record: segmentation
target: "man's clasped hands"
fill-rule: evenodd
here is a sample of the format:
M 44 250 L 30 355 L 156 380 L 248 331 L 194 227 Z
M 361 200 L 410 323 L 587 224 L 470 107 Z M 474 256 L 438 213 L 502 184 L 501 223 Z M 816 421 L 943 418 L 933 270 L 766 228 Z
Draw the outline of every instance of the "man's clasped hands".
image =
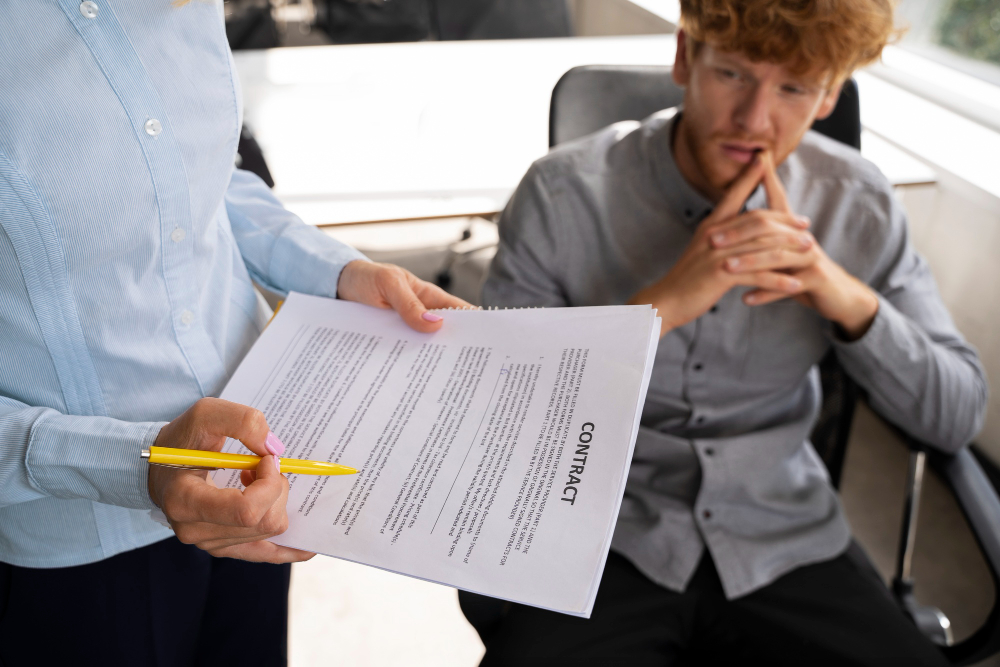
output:
M 840 326 L 840 335 L 849 340 L 860 338 L 869 328 L 878 310 L 878 299 L 873 291 L 829 258 L 810 232 L 810 220 L 793 212 L 784 189 L 776 173 L 772 155 L 766 151 L 757 154 L 731 186 L 713 211 L 701 222 L 684 253 L 664 277 L 636 294 L 629 302 L 635 304 L 653 304 L 662 319 L 662 335 L 703 315 L 735 286 L 752 287 L 743 296 L 744 304 L 757 306 L 789 298 L 818 311 L 821 316 Z M 762 181 L 767 196 L 768 208 L 740 213 L 744 203 Z

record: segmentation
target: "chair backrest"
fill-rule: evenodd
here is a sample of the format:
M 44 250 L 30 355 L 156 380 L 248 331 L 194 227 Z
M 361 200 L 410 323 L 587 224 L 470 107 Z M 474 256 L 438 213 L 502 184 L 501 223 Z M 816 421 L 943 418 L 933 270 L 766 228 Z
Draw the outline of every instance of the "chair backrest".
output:
M 660 110 L 678 105 L 683 101 L 683 90 L 674 83 L 670 75 L 671 68 L 667 66 L 588 65 L 573 68 L 562 76 L 553 90 L 550 108 L 549 137 L 550 147 L 594 132 L 613 123 L 625 120 L 641 120 Z M 857 84 L 851 79 L 845 83 L 836 107 L 829 117 L 815 122 L 812 129 L 855 148 L 860 148 L 861 127 Z
M 671 68 L 664 66 L 620 66 L 592 65 L 573 68 L 561 77 L 553 91 L 550 109 L 549 142 L 551 146 L 585 136 L 616 122 L 627 120 L 641 120 L 660 110 L 681 104 L 684 91 L 674 84 L 670 75 Z M 858 393 L 858 387 L 843 370 L 832 349 L 819 364 L 823 397 L 821 413 L 811 435 L 811 441 L 826 465 L 835 488 L 839 485 Z M 857 85 L 851 78 L 844 86 L 834 111 L 827 119 L 814 123 L 813 129 L 845 144 L 860 148 L 861 128 Z
M 663 66 L 623 66 L 589 65 L 572 68 L 561 77 L 553 90 L 550 107 L 549 132 L 550 147 L 590 134 L 604 127 L 623 120 L 641 120 L 660 110 L 676 106 L 683 101 L 683 90 L 674 83 L 670 75 L 671 68 Z
M 860 393 L 858 386 L 847 374 L 837 360 L 835 351 L 831 349 L 819 364 L 822 398 L 821 410 L 809 439 L 826 466 L 834 488 L 839 488 L 855 409 Z

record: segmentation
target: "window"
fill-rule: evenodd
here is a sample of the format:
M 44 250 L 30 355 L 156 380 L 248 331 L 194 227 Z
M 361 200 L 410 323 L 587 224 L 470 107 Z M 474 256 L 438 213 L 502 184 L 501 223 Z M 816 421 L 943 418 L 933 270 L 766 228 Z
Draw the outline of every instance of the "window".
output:
M 897 8 L 901 25 L 908 26 L 909 30 L 900 44 L 902 48 L 991 83 L 1000 85 L 1000 0 L 902 0 Z

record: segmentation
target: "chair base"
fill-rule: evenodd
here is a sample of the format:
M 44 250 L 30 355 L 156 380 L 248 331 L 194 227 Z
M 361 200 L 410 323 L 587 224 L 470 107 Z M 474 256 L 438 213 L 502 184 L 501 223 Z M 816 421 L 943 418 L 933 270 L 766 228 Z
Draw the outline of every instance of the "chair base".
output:
M 898 602 L 924 636 L 939 646 L 951 646 L 954 642 L 953 632 L 950 620 L 940 609 L 932 606 L 919 604 L 914 596 L 912 581 L 906 581 L 895 578 L 892 584 L 892 591 Z

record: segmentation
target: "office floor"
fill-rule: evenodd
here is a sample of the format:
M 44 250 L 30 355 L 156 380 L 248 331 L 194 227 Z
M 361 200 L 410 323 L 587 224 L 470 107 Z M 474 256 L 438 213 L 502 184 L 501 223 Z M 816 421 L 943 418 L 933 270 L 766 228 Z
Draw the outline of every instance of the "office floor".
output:
M 305 667 L 341 665 L 355 667 L 470 667 L 478 664 L 484 650 L 477 634 L 462 616 L 454 589 L 393 574 L 372 568 L 318 555 L 311 561 L 293 566 L 291 593 L 291 611 L 289 645 L 290 667 Z
M 313 561 L 293 567 L 291 601 L 290 660 L 291 667 L 338 664 L 355 667 L 426 666 L 443 667 L 470 667 L 477 664 L 483 649 L 474 630 L 463 620 L 454 590 L 318 555 Z M 939 607 L 951 619 L 956 639 L 967 637 L 984 621 L 993 603 L 992 582 L 962 516 L 947 490 L 932 473 L 925 478 L 914 565 L 917 600 Z M 855 420 L 842 482 L 842 500 L 854 533 L 887 581 L 893 573 L 903 502 L 908 453 L 874 414 L 861 405 Z M 344 229 L 338 236 L 368 251 L 373 258 L 403 263 L 425 277 L 432 277 L 446 254 L 447 243 L 468 226 L 468 219 L 439 223 L 439 238 L 405 226 L 397 228 L 391 243 L 371 225 Z M 454 290 L 471 299 L 479 276 L 458 266 Z M 495 239 L 495 231 L 487 224 L 477 221 L 467 245 Z M 413 254 L 403 247 L 406 235 L 419 233 L 426 244 L 423 251 Z M 978 667 L 1000 667 L 997 656 Z

